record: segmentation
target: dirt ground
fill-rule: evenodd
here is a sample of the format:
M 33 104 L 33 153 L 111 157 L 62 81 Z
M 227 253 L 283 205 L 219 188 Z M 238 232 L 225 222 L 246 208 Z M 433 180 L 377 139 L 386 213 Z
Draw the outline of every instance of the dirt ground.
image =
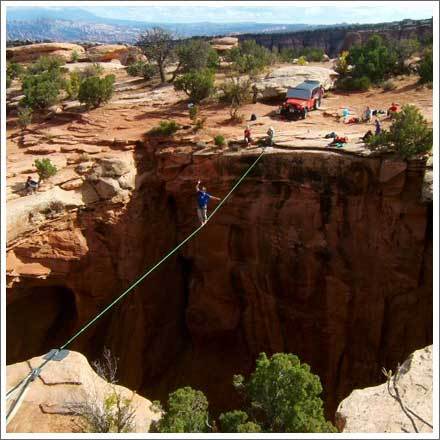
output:
M 370 128 L 374 133 L 374 119 L 369 123 L 346 124 L 329 115 L 340 114 L 345 107 L 350 110 L 350 114 L 360 116 L 367 104 L 373 109 L 385 110 L 394 102 L 401 105 L 414 104 L 420 109 L 426 119 L 432 123 L 432 89 L 418 86 L 416 76 L 395 78 L 396 89 L 387 92 L 377 88 L 361 93 L 329 92 L 322 102 L 321 109 L 310 112 L 306 120 L 294 121 L 281 120 L 276 111 L 282 100 L 277 102 L 249 104 L 242 107 L 239 112 L 243 117 L 243 122 L 231 122 L 229 108 L 226 104 L 211 103 L 202 106 L 200 117 L 206 118 L 205 128 L 188 136 L 188 130 L 185 135 L 188 142 L 202 142 L 213 147 L 213 136 L 221 134 L 229 141 L 242 139 L 244 127 L 250 125 L 254 140 L 264 136 L 271 125 L 276 131 L 275 142 L 279 145 L 288 148 L 309 147 L 326 149 L 329 141 L 323 137 L 330 132 L 335 132 L 339 135 L 348 137 L 349 142 L 343 150 L 361 153 L 366 150 L 359 138 Z M 42 153 L 34 154 L 23 139 L 35 133 L 48 139 L 48 144 L 55 150 L 47 156 L 65 160 L 69 153 L 61 151 L 56 138 L 65 138 L 59 143 L 68 142 L 72 145 L 78 142 L 78 129 L 86 143 L 93 145 L 93 140 L 141 140 L 149 130 L 161 121 L 173 119 L 184 126 L 189 126 L 191 122 L 188 115 L 188 100 L 184 92 L 176 92 L 172 85 L 152 87 L 141 79 L 128 77 L 124 72 L 117 72 L 117 91 L 109 103 L 97 109 L 80 111 L 82 119 L 81 124 L 73 118 L 57 116 L 46 120 L 37 121 L 31 125 L 23 137 L 16 123 L 16 117 L 9 117 L 7 135 L 8 187 L 24 180 L 27 173 L 32 172 L 32 163 L 37 158 L 41 158 Z M 390 122 L 382 117 L 382 127 L 387 128 Z M 249 122 L 251 114 L 256 114 L 258 120 Z M 79 112 L 78 107 L 72 112 Z M 14 193 L 12 189 L 7 194 Z

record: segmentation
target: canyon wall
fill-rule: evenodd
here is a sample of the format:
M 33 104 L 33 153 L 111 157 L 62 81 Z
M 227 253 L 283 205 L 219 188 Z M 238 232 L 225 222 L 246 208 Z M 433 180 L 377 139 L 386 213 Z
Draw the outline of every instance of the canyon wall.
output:
M 328 416 L 333 415 L 338 403 L 354 389 L 382 382 L 381 367 L 394 368 L 416 349 L 432 343 L 432 203 L 421 202 L 423 168 L 390 159 L 366 158 L 330 152 L 273 150 L 267 153 L 229 200 L 201 232 L 69 347 L 95 360 L 106 344 L 119 359 L 120 382 L 152 400 L 162 398 L 179 386 L 190 385 L 206 392 L 214 412 L 237 406 L 240 402 L 231 385 L 232 374 L 252 372 L 258 352 L 291 352 L 299 355 L 322 379 Z M 194 182 L 200 177 L 212 194 L 222 198 L 255 158 L 255 154 L 208 154 L 185 152 L 154 153 L 147 145 L 136 149 L 136 188 L 128 203 L 98 203 L 59 219 L 42 234 L 33 234 L 8 251 L 7 363 L 21 361 L 61 344 L 78 328 L 197 227 Z
M 410 20 L 397 23 L 385 23 L 377 25 L 371 25 L 344 27 L 295 32 L 263 34 L 247 34 L 239 35 L 239 40 L 253 39 L 259 44 L 271 49 L 276 48 L 280 50 L 284 48 L 301 49 L 307 47 L 311 47 L 322 48 L 330 57 L 335 57 L 343 50 L 349 49 L 352 45 L 365 43 L 373 34 L 379 34 L 388 42 L 414 38 L 421 40 L 432 39 L 432 20 L 424 20 L 414 21 Z

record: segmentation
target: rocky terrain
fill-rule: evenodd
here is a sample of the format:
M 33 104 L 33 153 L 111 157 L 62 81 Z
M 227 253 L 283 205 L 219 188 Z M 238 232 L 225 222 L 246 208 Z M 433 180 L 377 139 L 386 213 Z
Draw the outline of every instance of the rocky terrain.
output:
M 116 393 L 129 400 L 134 411 L 134 432 L 147 432 L 151 422 L 159 418 L 160 414 L 151 410 L 151 402 L 132 391 L 118 385 L 112 385 L 107 382 L 97 375 L 83 355 L 73 351 L 69 351 L 68 356 L 61 360 L 53 360 L 46 365 L 37 378 L 28 385 L 23 397 L 15 407 L 19 392 L 13 394 L 7 402 L 7 412 L 13 407 L 17 409 L 12 413 L 8 425 L 7 433 L 23 433 L 74 432 L 78 430 L 79 418 L 75 413 L 75 407 L 86 402 L 101 402 L 109 395 Z M 6 388 L 10 390 L 29 374 L 33 368 L 39 367 L 45 358 L 39 356 L 23 362 L 7 366 L 6 377 L 7 377 Z
M 433 428 L 433 379 L 432 372 L 433 368 L 432 345 L 411 354 L 409 358 L 400 366 L 385 384 L 361 390 L 354 390 L 338 407 L 336 415 L 336 422 L 340 432 L 355 433 L 366 432 L 396 433 L 415 433 L 432 432 Z
M 432 122 L 432 90 L 417 88 L 415 78 L 404 78 L 389 93 L 376 90 L 355 94 L 333 93 L 323 100 L 323 106 L 302 121 L 288 122 L 278 119 L 275 105 L 263 101 L 240 108 L 247 120 L 252 112 L 259 116 L 251 125 L 255 139 L 264 135 L 269 125 L 276 129 L 275 145 L 201 233 L 69 347 L 93 359 L 107 345 L 120 360 L 120 383 L 150 399 L 163 399 L 178 386 L 188 385 L 205 390 L 214 412 L 237 406 L 240 400 L 231 387 L 232 374 L 251 372 L 258 352 L 294 352 L 322 378 L 327 414 L 332 417 L 339 402 L 354 390 L 383 382 L 382 367 L 393 369 L 413 351 L 432 343 L 432 200 L 429 180 L 432 165 L 371 155 L 359 139 L 373 124 L 343 124 L 336 116 L 344 106 L 359 115 L 367 104 L 386 109 L 391 102 L 416 104 Z M 88 111 L 77 102 L 64 102 L 47 117 L 21 131 L 13 115 L 8 118 L 7 149 L 7 361 L 9 365 L 43 354 L 64 341 L 198 226 L 194 206 L 195 181 L 200 177 L 215 196 L 223 197 L 261 150 L 214 147 L 213 136 L 221 134 L 234 145 L 249 122 L 232 123 L 227 106 L 212 102 L 201 109 L 208 124 L 197 133 L 189 123 L 186 97 L 169 85 L 154 87 L 140 78 L 128 78 L 123 68 L 117 70 L 116 94 L 106 106 Z M 48 156 L 60 170 L 33 195 L 22 195 L 26 175 L 36 176 L 33 161 Z M 161 121 L 174 119 L 184 127 L 172 138 L 153 138 L 146 133 Z M 324 136 L 332 130 L 350 138 L 344 149 L 330 148 Z M 331 69 L 330 62 L 316 67 Z

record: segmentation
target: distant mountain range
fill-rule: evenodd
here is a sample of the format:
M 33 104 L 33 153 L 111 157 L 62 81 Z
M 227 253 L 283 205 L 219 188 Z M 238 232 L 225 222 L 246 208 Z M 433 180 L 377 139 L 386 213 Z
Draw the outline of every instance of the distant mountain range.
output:
M 80 8 L 67 8 L 57 9 L 40 7 L 36 8 L 18 7 L 8 7 L 6 11 L 7 31 L 7 40 L 27 40 L 36 41 L 47 40 L 65 42 L 69 41 L 82 42 L 113 43 L 117 42 L 126 43 L 133 43 L 137 38 L 139 34 L 152 27 L 162 27 L 172 32 L 180 38 L 199 36 L 234 35 L 248 33 L 272 33 L 302 31 L 330 27 L 326 25 L 250 23 L 210 23 L 206 22 L 188 23 L 157 23 L 106 18 L 97 16 Z

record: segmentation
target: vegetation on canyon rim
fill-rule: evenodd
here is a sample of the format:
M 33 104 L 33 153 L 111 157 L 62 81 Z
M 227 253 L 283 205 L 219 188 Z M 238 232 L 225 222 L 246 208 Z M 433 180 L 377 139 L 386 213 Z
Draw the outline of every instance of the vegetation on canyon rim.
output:
M 220 432 L 235 433 L 258 432 L 272 433 L 277 432 L 299 432 L 303 433 L 324 432 L 336 432 L 336 428 L 324 418 L 321 383 L 319 377 L 313 374 L 306 363 L 301 363 L 296 355 L 278 352 L 269 358 L 261 352 L 256 361 L 256 368 L 247 380 L 241 375 L 234 375 L 233 380 L 234 387 L 241 396 L 244 403 L 243 408 L 229 411 L 214 418 L 209 413 L 209 402 L 203 392 L 187 386 L 170 393 L 164 408 L 158 400 L 152 403 L 152 411 L 161 413 L 161 418 L 150 426 L 150 432 L 161 433 L 197 433 Z M 77 417 L 76 428 L 78 432 L 133 432 L 135 411 L 132 405 L 132 400 L 122 396 L 117 387 L 117 359 L 105 347 L 102 359 L 92 364 L 97 374 L 109 383 L 109 390 L 102 399 L 97 399 L 92 389 L 89 400 L 67 401 L 65 405 L 68 410 Z
M 378 85 L 384 81 L 394 76 L 404 74 L 409 74 L 411 71 L 409 66 L 406 62 L 411 56 L 420 51 L 421 43 L 415 39 L 406 39 L 398 42 L 390 41 L 384 41 L 382 37 L 378 35 L 372 35 L 364 45 L 355 45 L 348 51 L 343 51 L 338 58 L 336 65 L 336 70 L 340 76 L 337 82 L 337 87 L 344 90 L 357 90 L 361 91 L 368 90 L 373 84 Z M 422 83 L 432 82 L 432 43 L 427 42 L 427 46 L 423 52 L 421 61 L 418 64 L 416 69 Z
M 258 432 L 335 432 L 333 425 L 324 419 L 323 404 L 320 396 L 322 388 L 319 377 L 311 373 L 310 368 L 307 364 L 301 363 L 298 357 L 292 354 L 278 353 L 269 358 L 262 352 L 256 362 L 256 368 L 247 381 L 242 375 L 235 375 L 233 379 L 234 388 L 243 396 L 245 408 L 224 413 L 216 420 L 209 416 L 207 399 L 202 392 L 188 387 L 181 388 L 170 394 L 165 408 L 155 401 L 156 411 L 163 411 L 163 416 L 152 428 L 153 432 Z
M 409 159 L 413 157 L 422 155 L 428 152 L 432 149 L 433 141 L 433 131 L 416 107 L 412 105 L 404 105 L 401 112 L 393 114 L 393 122 L 389 130 L 384 130 L 379 134 L 373 136 L 367 140 L 367 145 L 372 151 L 385 152 L 395 152 L 403 159 Z

